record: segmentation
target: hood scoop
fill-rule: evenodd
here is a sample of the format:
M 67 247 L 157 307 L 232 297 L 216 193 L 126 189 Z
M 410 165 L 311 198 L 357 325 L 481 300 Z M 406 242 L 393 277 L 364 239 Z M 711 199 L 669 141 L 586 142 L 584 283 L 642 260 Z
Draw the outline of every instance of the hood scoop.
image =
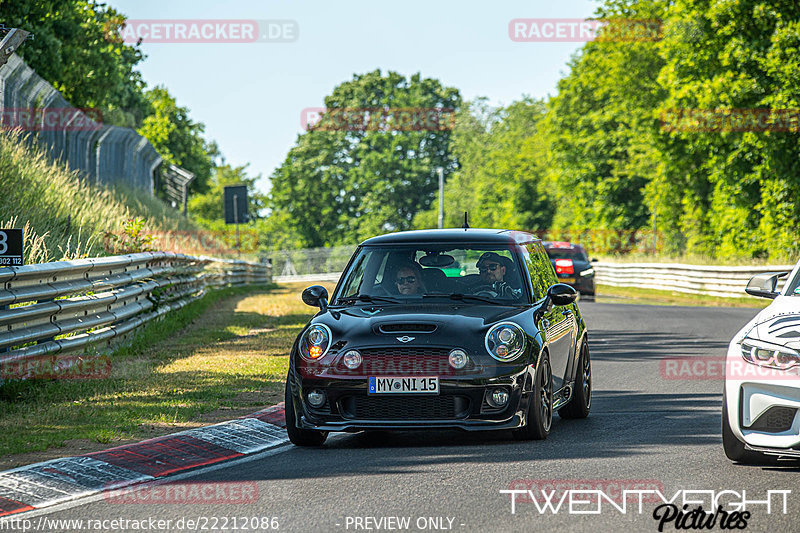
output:
M 796 338 L 800 337 L 800 317 L 796 316 L 780 318 L 771 323 L 768 328 L 768 333 L 777 338 L 787 339 L 788 338 Z
M 429 333 L 433 333 L 437 328 L 437 324 L 425 323 L 385 323 L 377 326 L 378 332 L 385 334 L 408 333 L 416 333 L 420 334 Z

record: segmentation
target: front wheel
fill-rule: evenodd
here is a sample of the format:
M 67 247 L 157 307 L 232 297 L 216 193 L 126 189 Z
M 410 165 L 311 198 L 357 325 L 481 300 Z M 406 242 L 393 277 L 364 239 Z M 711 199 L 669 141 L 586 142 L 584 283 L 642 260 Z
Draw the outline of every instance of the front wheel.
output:
M 547 353 L 543 353 L 535 375 L 535 380 L 533 390 L 528 404 L 526 420 L 526 425 L 513 431 L 514 438 L 518 440 L 545 440 L 551 429 L 553 413 L 553 386 L 552 373 Z
M 566 419 L 586 418 L 589 414 L 591 405 L 592 384 L 591 367 L 591 363 L 588 345 L 584 340 L 581 347 L 578 374 L 575 381 L 575 391 L 568 404 L 558 411 L 560 417 Z
M 285 391 L 285 413 L 286 427 L 289 439 L 294 445 L 301 446 L 319 446 L 323 444 L 327 438 L 329 432 L 298 428 L 297 425 L 293 396 L 291 389 L 291 379 L 292 375 L 290 371 L 286 384 Z

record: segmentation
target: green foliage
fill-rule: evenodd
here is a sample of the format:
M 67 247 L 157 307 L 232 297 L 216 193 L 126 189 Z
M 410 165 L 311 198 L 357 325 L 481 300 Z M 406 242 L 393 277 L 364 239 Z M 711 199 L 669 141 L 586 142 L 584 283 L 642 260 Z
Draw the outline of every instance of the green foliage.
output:
M 284 162 L 273 174 L 269 205 L 276 220 L 289 221 L 291 229 L 297 236 L 296 245 L 310 247 L 353 242 L 380 233 L 411 228 L 414 214 L 432 205 L 438 185 L 437 167 L 442 167 L 447 176 L 455 169 L 455 160 L 450 150 L 451 132 L 446 128 L 396 128 L 391 122 L 387 128 L 371 123 L 365 127 L 313 128 L 300 136 Z M 461 102 L 458 90 L 444 86 L 438 81 L 415 74 L 408 78 L 394 72 L 383 73 L 378 69 L 338 85 L 324 103 L 331 115 L 322 119 L 335 121 L 339 112 L 381 108 L 390 116 L 396 116 L 399 110 L 457 109 Z
M 146 92 L 146 98 L 153 112 L 143 120 L 138 132 L 149 140 L 166 163 L 174 164 L 194 173 L 195 177 L 189 188 L 193 192 L 204 192 L 208 191 L 215 158 L 219 155 L 216 145 L 205 141 L 202 136 L 205 130 L 204 124 L 191 121 L 188 108 L 177 106 L 175 98 L 171 96 L 165 87 L 158 86 Z
M 468 211 L 470 225 L 474 227 L 499 227 L 535 230 L 549 227 L 553 213 L 552 200 L 541 183 L 545 172 L 543 138 L 538 132 L 545 113 L 545 103 L 526 97 L 502 109 L 491 109 L 484 98 L 465 105 L 457 117 L 452 142 L 452 151 L 458 162 L 458 169 L 445 184 L 445 227 L 460 227 L 463 222 L 463 213 Z M 430 210 L 420 213 L 415 219 L 415 226 L 419 228 L 437 227 L 438 202 L 434 202 Z
M 18 27 L 35 34 L 34 39 L 26 41 L 17 51 L 28 65 L 60 91 L 71 104 L 77 107 L 93 107 L 102 110 L 105 123 L 134 127 L 150 112 L 143 94 L 144 82 L 135 67 L 144 57 L 139 47 L 122 43 L 117 36 L 117 29 L 124 23 L 125 17 L 108 5 L 90 0 L 39 0 L 32 2 L 4 0 L 2 4 L 2 22 L 9 27 Z
M 156 251 L 153 245 L 154 241 L 154 237 L 144 232 L 145 220 L 139 217 L 134 217 L 123 222 L 122 230 L 118 233 L 107 231 L 104 234 L 104 247 L 107 254 L 114 255 Z

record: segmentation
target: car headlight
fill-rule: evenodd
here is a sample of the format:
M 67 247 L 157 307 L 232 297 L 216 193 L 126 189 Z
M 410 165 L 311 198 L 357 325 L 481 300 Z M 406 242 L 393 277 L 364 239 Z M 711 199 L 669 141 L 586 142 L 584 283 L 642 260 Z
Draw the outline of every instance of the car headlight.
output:
M 800 366 L 800 352 L 787 347 L 776 345 L 753 339 L 745 338 L 741 343 L 742 356 L 746 361 L 760 366 L 782 370 L 787 370 L 796 366 Z
M 329 327 L 323 324 L 316 324 L 309 327 L 303 335 L 299 347 L 301 355 L 308 360 L 317 360 L 324 356 L 330 348 L 331 342 L 331 333 Z
M 524 351 L 525 345 L 525 331 L 518 325 L 511 322 L 504 322 L 492 326 L 486 334 L 485 345 L 488 352 L 492 357 L 500 361 L 506 362 L 514 359 L 521 355 Z

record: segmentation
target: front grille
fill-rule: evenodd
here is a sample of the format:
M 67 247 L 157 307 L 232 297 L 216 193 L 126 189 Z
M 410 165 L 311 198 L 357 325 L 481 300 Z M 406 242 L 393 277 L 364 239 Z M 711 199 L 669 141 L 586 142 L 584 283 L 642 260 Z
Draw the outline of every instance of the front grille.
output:
M 443 420 L 464 418 L 469 414 L 470 402 L 469 397 L 445 395 L 446 396 L 405 396 L 399 397 L 349 396 L 340 400 L 342 414 L 345 418 L 367 420 Z
M 363 363 L 357 370 L 348 370 L 340 359 L 336 369 L 341 374 L 372 376 L 430 376 L 461 375 L 477 369 L 471 358 L 465 369 L 457 370 L 450 366 L 448 358 L 450 349 L 446 348 L 402 347 L 390 347 L 386 348 L 369 348 L 360 350 L 363 358 Z
M 386 324 L 382 324 L 378 326 L 378 330 L 382 333 L 386 334 L 399 333 L 433 333 L 437 328 L 436 324 L 422 323 L 388 323 Z
M 759 416 L 758 418 L 748 429 L 765 432 L 778 433 L 788 431 L 791 427 L 797 410 L 794 408 L 779 406 L 773 406 Z

